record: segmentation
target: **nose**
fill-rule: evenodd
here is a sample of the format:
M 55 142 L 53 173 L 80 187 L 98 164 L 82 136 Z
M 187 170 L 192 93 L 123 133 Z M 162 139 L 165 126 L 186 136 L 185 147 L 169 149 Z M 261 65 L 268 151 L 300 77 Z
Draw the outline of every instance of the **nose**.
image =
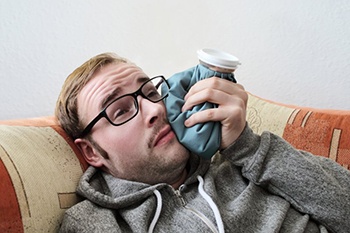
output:
M 163 101 L 161 101 L 154 103 L 146 99 L 139 96 L 138 98 L 139 102 L 139 114 L 141 114 L 143 119 L 148 127 L 152 127 L 156 122 L 164 117 L 165 117 L 165 107 L 163 103 Z

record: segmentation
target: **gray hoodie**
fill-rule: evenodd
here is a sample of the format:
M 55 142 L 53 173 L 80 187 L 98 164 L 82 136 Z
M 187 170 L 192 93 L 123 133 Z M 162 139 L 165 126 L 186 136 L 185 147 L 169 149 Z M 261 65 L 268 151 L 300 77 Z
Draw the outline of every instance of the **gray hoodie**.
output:
M 118 179 L 91 166 L 84 174 L 79 184 L 78 193 L 86 199 L 67 210 L 60 231 L 65 232 L 228 232 L 236 233 L 246 232 L 350 232 L 350 172 L 326 158 L 295 150 L 282 139 L 266 131 L 260 136 L 254 134 L 247 126 L 239 139 L 227 149 L 218 153 L 211 161 L 200 159 L 197 155 L 192 155 L 189 162 L 189 176 L 182 186 L 177 190 L 164 183 L 153 185 Z

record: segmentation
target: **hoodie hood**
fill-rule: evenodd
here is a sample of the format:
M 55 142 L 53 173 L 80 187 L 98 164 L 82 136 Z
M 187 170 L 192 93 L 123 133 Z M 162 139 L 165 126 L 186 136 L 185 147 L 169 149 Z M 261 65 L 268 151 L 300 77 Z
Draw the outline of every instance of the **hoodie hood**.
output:
M 161 184 L 152 186 L 147 184 L 136 182 L 129 181 L 116 178 L 111 175 L 104 172 L 94 167 L 90 166 L 81 178 L 77 191 L 78 194 L 95 203 L 101 206 L 106 208 L 117 209 L 125 208 L 139 201 L 147 198 L 152 195 L 154 190 L 159 189 L 167 184 Z

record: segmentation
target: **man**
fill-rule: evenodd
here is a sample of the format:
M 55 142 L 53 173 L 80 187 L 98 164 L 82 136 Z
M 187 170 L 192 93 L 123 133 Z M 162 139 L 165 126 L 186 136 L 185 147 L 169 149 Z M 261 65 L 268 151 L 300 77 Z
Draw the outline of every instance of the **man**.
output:
M 218 108 L 206 110 L 193 115 L 184 123 L 187 127 L 207 121 L 220 121 L 222 126 L 221 150 L 211 161 L 203 159 L 191 153 L 179 143 L 167 121 L 165 107 L 162 101 L 166 96 L 166 91 L 159 95 L 156 86 L 167 84 L 163 77 L 150 78 L 137 66 L 113 54 L 102 54 L 92 58 L 74 71 L 67 79 L 57 102 L 56 114 L 61 125 L 74 140 L 87 161 L 91 165 L 81 178 L 77 192 L 86 199 L 74 206 L 66 212 L 60 232 L 330 232 L 350 232 L 350 176 L 349 172 L 328 159 L 295 150 L 279 137 L 267 132 L 259 136 L 254 134 L 245 123 L 247 95 L 241 85 L 216 77 L 203 80 L 194 85 L 186 96 L 183 111 L 206 101 L 217 104 Z

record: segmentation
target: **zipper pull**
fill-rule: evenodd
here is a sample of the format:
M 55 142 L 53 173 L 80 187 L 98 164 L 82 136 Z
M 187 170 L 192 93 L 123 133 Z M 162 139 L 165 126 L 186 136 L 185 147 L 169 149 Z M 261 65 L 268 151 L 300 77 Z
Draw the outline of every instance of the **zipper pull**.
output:
M 175 193 L 177 197 L 178 197 L 181 202 L 182 206 L 186 206 L 186 202 L 182 195 L 180 190 L 175 190 Z

